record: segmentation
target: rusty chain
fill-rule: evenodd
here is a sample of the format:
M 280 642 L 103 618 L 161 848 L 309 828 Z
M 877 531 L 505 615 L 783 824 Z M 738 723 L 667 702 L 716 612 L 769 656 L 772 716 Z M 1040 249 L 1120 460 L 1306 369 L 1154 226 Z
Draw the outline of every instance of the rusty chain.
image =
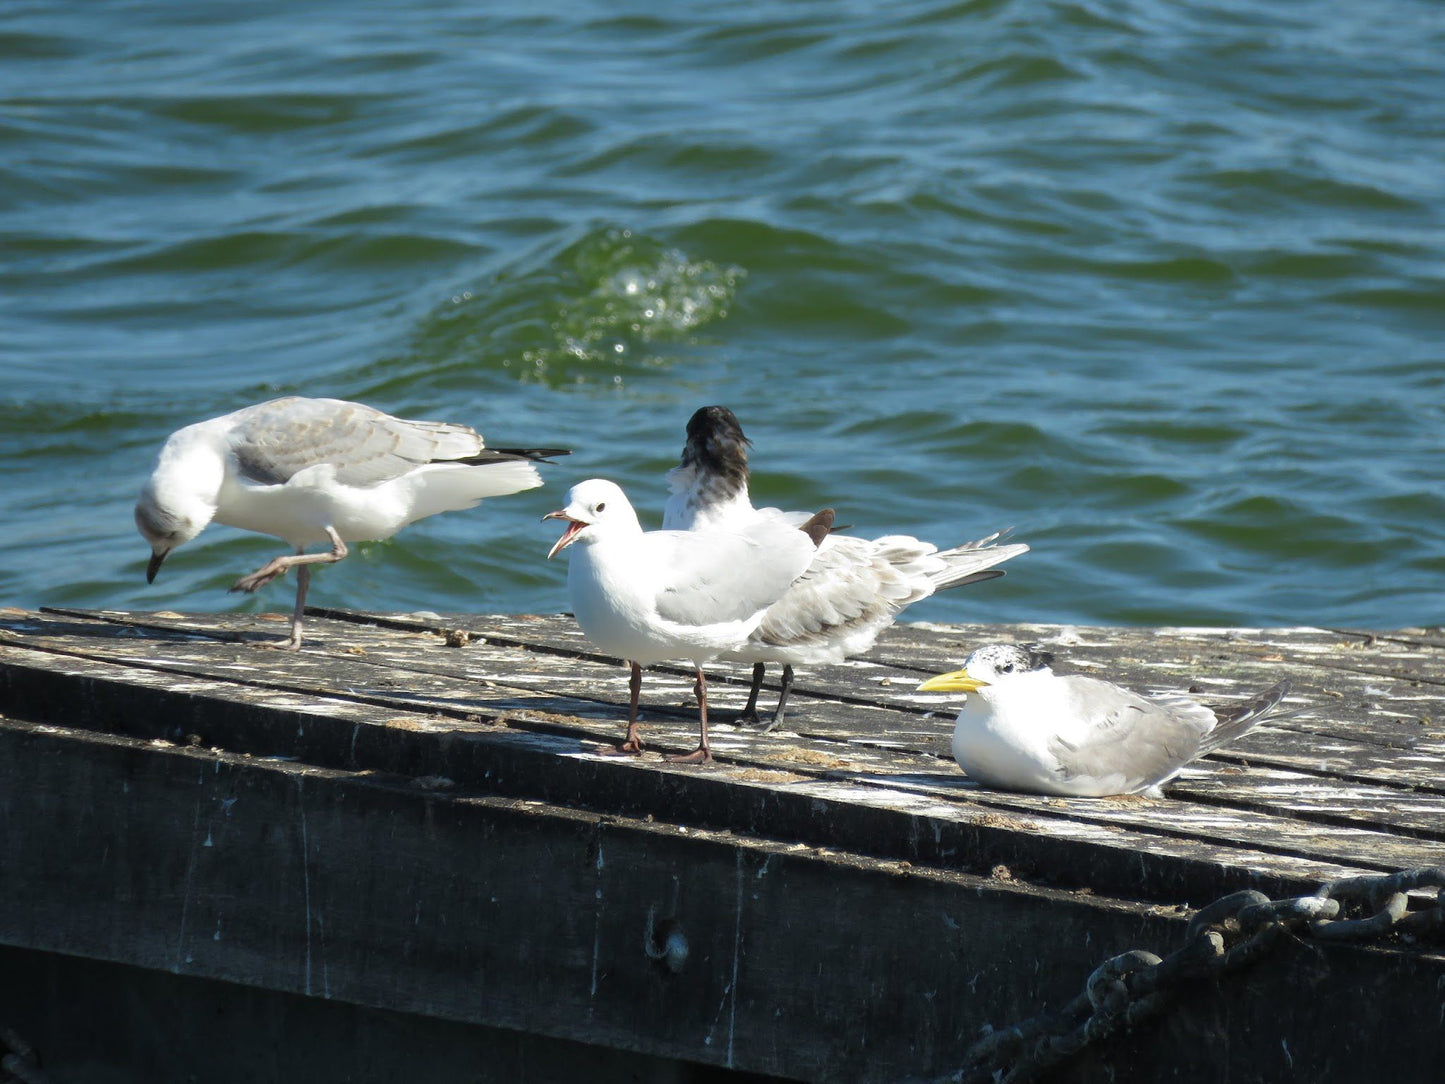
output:
M 1164 958 L 1136 949 L 1107 959 L 1089 975 L 1083 991 L 1057 1012 L 1041 1014 L 1017 1024 L 990 1031 L 969 1049 L 962 1070 L 938 1079 L 937 1084 L 1015 1084 L 1034 1079 L 1121 1028 L 1130 1028 L 1163 1009 L 1176 986 L 1233 971 L 1268 953 L 1284 936 L 1305 936 L 1332 941 L 1366 941 L 1394 935 L 1409 939 L 1445 936 L 1445 866 L 1419 868 L 1388 875 L 1350 877 L 1324 883 L 1311 895 L 1273 900 L 1255 889 L 1237 892 L 1210 903 L 1195 914 L 1186 929 L 1184 946 Z M 1412 911 L 1407 893 L 1426 888 L 1437 889 L 1432 901 Z

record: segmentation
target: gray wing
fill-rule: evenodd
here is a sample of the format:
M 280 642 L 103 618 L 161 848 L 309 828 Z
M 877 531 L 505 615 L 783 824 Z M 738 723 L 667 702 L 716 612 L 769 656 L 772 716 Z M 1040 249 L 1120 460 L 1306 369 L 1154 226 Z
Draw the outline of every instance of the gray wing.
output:
M 242 477 L 260 484 L 281 484 L 307 468 L 329 463 L 335 467 L 338 482 L 360 486 L 374 485 L 400 477 L 419 465 L 437 461 L 469 460 L 486 454 L 481 436 L 464 425 L 399 419 L 364 405 L 340 400 L 287 397 L 237 411 L 231 432 L 231 449 Z
M 1057 773 L 1064 779 L 1084 778 L 1121 780 L 1120 791 L 1140 790 L 1165 780 L 1200 753 L 1203 740 L 1217 724 L 1213 711 L 1185 698 L 1147 699 L 1106 681 L 1080 675 L 1070 675 L 1061 679 L 1067 683 L 1069 714 L 1085 721 L 1080 733 L 1071 741 L 1058 737 L 1049 746 L 1058 761 Z
M 921 550 L 916 555 L 886 544 L 888 539 L 873 541 L 833 534 L 815 554 L 805 573 L 769 609 L 751 641 L 776 646 L 797 646 L 831 640 L 850 631 L 876 626 L 880 631 L 906 606 L 933 593 L 926 570 L 912 568 L 914 558 L 931 554 L 934 547 L 906 538 Z
M 770 606 L 808 566 L 815 548 L 806 535 L 796 529 L 782 528 L 769 537 L 753 530 L 748 534 L 714 531 L 657 531 L 643 536 L 649 562 L 662 579 L 656 609 L 662 618 L 687 627 L 745 620 Z

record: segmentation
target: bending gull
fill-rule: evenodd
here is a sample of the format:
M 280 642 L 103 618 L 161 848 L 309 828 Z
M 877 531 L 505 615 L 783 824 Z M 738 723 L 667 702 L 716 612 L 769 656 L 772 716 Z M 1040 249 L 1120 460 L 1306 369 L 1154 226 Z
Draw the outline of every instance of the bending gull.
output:
M 1004 531 L 946 550 L 908 535 L 889 535 L 872 540 L 836 534 L 826 537 L 805 574 L 771 607 L 745 645 L 721 658 L 754 664 L 749 699 L 738 722 L 759 726 L 757 703 L 767 663 L 783 663 L 780 698 L 770 721 L 760 729 L 771 732 L 783 719 L 796 665 L 834 663 L 865 653 L 906 607 L 942 590 L 998 578 L 1005 573 L 992 567 L 1028 551 L 1027 544 L 996 545 Z M 689 530 L 742 527 L 762 521 L 800 522 L 807 514 L 753 508 L 749 493 L 748 441 L 734 413 L 721 405 L 698 409 L 689 421 L 680 465 L 669 472 L 670 495 L 665 510 L 663 529 Z
M 809 566 L 832 521 L 832 510 L 822 511 L 795 528 L 779 520 L 759 521 L 742 530 L 644 531 L 623 491 L 609 480 L 591 479 L 572 487 L 565 507 L 542 518 L 566 520 L 566 529 L 548 553 L 548 558 L 575 544 L 568 572 L 569 603 L 583 631 L 600 650 L 628 661 L 631 669 L 628 730 L 618 752 L 634 754 L 641 752 L 638 718 L 642 665 L 683 658 L 694 665 L 701 735 L 696 751 L 670 760 L 710 762 L 707 697 L 702 665 L 744 644 L 772 605 Z
M 145 575 L 151 583 L 167 556 L 213 521 L 284 539 L 297 553 L 276 558 L 234 584 L 232 591 L 253 592 L 295 566 L 297 587 L 290 638 L 278 647 L 299 648 L 311 564 L 340 562 L 348 553 L 347 542 L 383 540 L 414 521 L 442 512 L 472 507 L 482 499 L 531 489 L 543 484 L 534 463 L 568 452 L 562 448 L 487 449 L 480 434 L 461 424 L 399 419 L 360 403 L 286 396 L 179 429 L 166 442 L 134 508 L 137 527 L 153 550 Z M 307 554 L 306 545 L 330 545 L 329 551 Z
M 1181 696 L 1145 698 L 1108 681 L 1081 675 L 1054 675 L 1048 654 L 1012 645 L 992 644 L 973 651 L 962 669 L 932 678 L 918 686 L 922 691 L 971 693 L 957 717 L 952 743 L 954 758 L 969 777 L 990 788 L 1054 795 L 1095 797 L 1139 793 L 1162 798 L 1162 788 L 1189 762 L 1245 734 L 1274 712 L 1291 687 L 1288 679 L 1227 708 L 1213 710 Z

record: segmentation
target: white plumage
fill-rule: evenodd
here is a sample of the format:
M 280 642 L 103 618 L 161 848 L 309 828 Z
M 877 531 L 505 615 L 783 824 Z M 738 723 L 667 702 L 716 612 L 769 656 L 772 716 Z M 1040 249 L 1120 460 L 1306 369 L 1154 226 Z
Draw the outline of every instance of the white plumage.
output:
M 1001 532 L 946 550 L 908 535 L 891 535 L 870 539 L 835 534 L 823 539 L 806 573 L 771 607 L 745 644 L 721 658 L 754 664 L 752 689 L 742 719 L 757 723 L 756 705 L 766 663 L 784 664 L 781 696 L 767 730 L 782 721 L 795 665 L 834 663 L 867 652 L 906 607 L 941 590 L 1003 576 L 993 567 L 1029 550 L 1025 544 L 998 544 Z M 664 529 L 691 530 L 724 528 L 738 530 L 760 522 L 800 523 L 808 513 L 754 508 L 749 497 L 748 441 L 733 413 L 723 406 L 699 408 L 689 421 L 681 464 L 668 473 L 671 494 L 664 511 Z
M 690 759 L 708 760 L 706 685 L 700 667 L 726 652 L 738 649 L 763 619 L 767 610 L 808 567 L 831 515 L 823 513 L 801 529 L 779 519 L 758 521 L 741 530 L 714 528 L 688 532 L 668 530 L 644 532 L 623 491 L 609 480 L 591 479 L 572 487 L 565 507 L 543 518 L 565 519 L 569 525 L 548 556 L 572 546 L 568 576 L 569 602 L 583 631 L 600 650 L 627 660 L 633 669 L 628 734 L 621 751 L 638 752 L 637 713 L 641 665 L 668 660 L 688 660 L 696 668 L 701 722 L 700 745 Z
M 151 582 L 167 555 L 213 521 L 283 539 L 296 550 L 237 582 L 233 590 L 253 591 L 294 566 L 298 568 L 298 588 L 289 647 L 299 647 L 310 563 L 334 563 L 347 555 L 347 542 L 387 539 L 408 524 L 437 513 L 471 507 L 486 498 L 518 492 L 543 484 L 533 460 L 567 453 L 560 449 L 487 449 L 480 434 L 463 424 L 402 420 L 361 404 L 339 400 L 287 397 L 247 407 L 226 415 L 184 427 L 169 437 L 135 507 L 136 525 L 153 549 L 146 576 Z M 303 554 L 305 546 L 330 545 L 328 553 Z
M 1189 762 L 1245 734 L 1274 711 L 1291 686 L 1284 680 L 1254 697 L 1217 711 L 1180 696 L 1145 698 L 1115 684 L 1085 675 L 1054 675 L 1047 655 L 1011 645 L 995 644 L 977 648 L 959 670 L 930 679 L 919 686 L 922 691 L 969 693 L 957 719 L 951 747 L 956 761 L 969 777 L 992 788 L 1053 795 L 1093 797 L 1139 793 L 1162 797 L 1162 787 Z

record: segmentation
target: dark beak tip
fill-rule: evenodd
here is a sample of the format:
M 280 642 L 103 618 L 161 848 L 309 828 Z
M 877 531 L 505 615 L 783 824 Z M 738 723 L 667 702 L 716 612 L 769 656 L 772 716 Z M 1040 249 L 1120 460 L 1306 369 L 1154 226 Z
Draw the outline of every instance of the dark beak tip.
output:
M 148 563 L 146 573 L 146 579 L 148 584 L 153 584 L 155 578 L 159 570 L 167 555 L 166 553 L 152 554 Z

